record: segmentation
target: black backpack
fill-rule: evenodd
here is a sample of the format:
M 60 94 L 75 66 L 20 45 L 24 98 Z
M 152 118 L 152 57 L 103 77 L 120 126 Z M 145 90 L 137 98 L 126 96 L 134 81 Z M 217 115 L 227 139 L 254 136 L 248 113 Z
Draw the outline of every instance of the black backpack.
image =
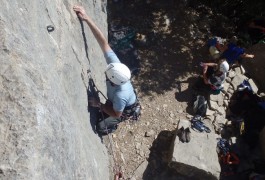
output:
M 193 105 L 193 110 L 195 114 L 195 115 L 199 115 L 203 117 L 206 115 L 207 107 L 207 102 L 204 96 L 200 95 L 197 95 L 195 98 Z

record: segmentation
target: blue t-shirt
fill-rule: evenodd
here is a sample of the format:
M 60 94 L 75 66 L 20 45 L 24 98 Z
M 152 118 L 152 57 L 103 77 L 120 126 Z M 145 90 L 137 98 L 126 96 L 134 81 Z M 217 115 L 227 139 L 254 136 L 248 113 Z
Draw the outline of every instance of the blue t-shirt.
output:
M 106 81 L 107 91 L 107 95 L 108 99 L 112 102 L 113 106 L 113 109 L 118 112 L 122 112 L 124 109 L 124 108 L 133 104 L 136 102 L 136 95 L 135 95 L 133 87 L 130 81 L 129 81 L 122 85 L 118 85 L 112 86 L 110 82 L 111 81 Z M 116 55 L 113 51 L 108 51 L 110 52 L 105 53 L 105 57 L 107 62 L 107 64 L 114 63 L 120 63 L 120 61 Z
M 235 63 L 235 61 L 240 59 L 240 56 L 244 54 L 244 49 L 236 46 L 235 44 L 231 43 L 228 44 L 228 48 L 222 55 L 222 57 L 226 59 L 229 64 L 231 64 Z

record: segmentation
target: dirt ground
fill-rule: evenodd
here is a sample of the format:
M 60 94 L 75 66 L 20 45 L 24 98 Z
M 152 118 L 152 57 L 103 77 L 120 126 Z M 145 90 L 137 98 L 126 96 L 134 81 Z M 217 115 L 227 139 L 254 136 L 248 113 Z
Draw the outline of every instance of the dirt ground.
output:
M 206 44 L 207 40 L 213 35 L 215 35 L 219 20 L 213 21 L 214 16 L 212 10 L 200 4 L 191 6 L 184 0 L 175 1 L 171 0 L 166 1 L 162 0 L 158 0 L 154 1 L 150 0 L 136 0 L 132 1 L 118 0 L 108 2 L 109 39 L 113 48 L 123 62 L 127 64 L 131 69 L 136 69 L 133 79 L 133 83 L 138 93 L 142 107 L 142 115 L 140 121 L 133 123 L 128 121 L 120 124 L 117 131 L 111 134 L 113 141 L 106 144 L 115 160 L 114 167 L 119 167 L 123 174 L 123 179 L 169 179 L 174 176 L 174 172 L 169 172 L 166 168 L 166 162 L 168 159 L 168 152 L 174 132 L 180 119 L 189 119 L 193 116 L 191 107 L 192 97 L 191 85 L 197 80 L 201 70 L 199 62 L 208 60 L 208 50 Z M 125 42 L 116 45 L 112 38 L 118 38 L 125 37 Z M 133 31 L 133 37 L 129 35 Z M 220 30 L 224 27 L 220 25 Z M 103 138 L 107 142 L 107 137 Z M 179 179 L 184 178 L 179 175 Z M 226 23 L 225 19 L 222 23 Z

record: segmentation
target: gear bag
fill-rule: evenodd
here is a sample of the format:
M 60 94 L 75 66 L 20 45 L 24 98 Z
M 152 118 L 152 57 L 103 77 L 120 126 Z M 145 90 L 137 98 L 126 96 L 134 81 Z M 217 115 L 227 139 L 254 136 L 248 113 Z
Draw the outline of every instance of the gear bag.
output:
M 195 115 L 199 115 L 203 117 L 206 115 L 207 107 L 207 102 L 204 96 L 200 95 L 197 95 L 193 104 L 193 110 L 195 114 Z

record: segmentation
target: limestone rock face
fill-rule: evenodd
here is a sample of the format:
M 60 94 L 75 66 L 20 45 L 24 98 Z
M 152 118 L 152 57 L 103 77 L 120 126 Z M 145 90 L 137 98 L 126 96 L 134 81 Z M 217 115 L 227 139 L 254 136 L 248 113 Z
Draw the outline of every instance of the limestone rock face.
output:
M 109 175 L 107 151 L 97 135 L 92 130 L 90 119 L 90 114 L 88 110 L 87 93 L 88 81 L 87 70 L 90 69 L 97 87 L 105 93 L 105 89 L 103 72 L 106 64 L 101 51 L 92 34 L 85 23 L 83 28 L 87 39 L 89 63 L 86 55 L 80 22 L 72 8 L 76 1 L 67 0 L 43 1 L 1 1 L 0 22 L 0 113 L 0 179 L 96 179 L 100 180 L 107 179 Z M 100 1 L 85 1 L 82 5 L 86 8 L 88 13 L 97 23 L 103 32 L 107 32 L 107 24 L 104 4 Z M 54 26 L 54 31 L 48 33 L 47 28 L 48 25 Z

